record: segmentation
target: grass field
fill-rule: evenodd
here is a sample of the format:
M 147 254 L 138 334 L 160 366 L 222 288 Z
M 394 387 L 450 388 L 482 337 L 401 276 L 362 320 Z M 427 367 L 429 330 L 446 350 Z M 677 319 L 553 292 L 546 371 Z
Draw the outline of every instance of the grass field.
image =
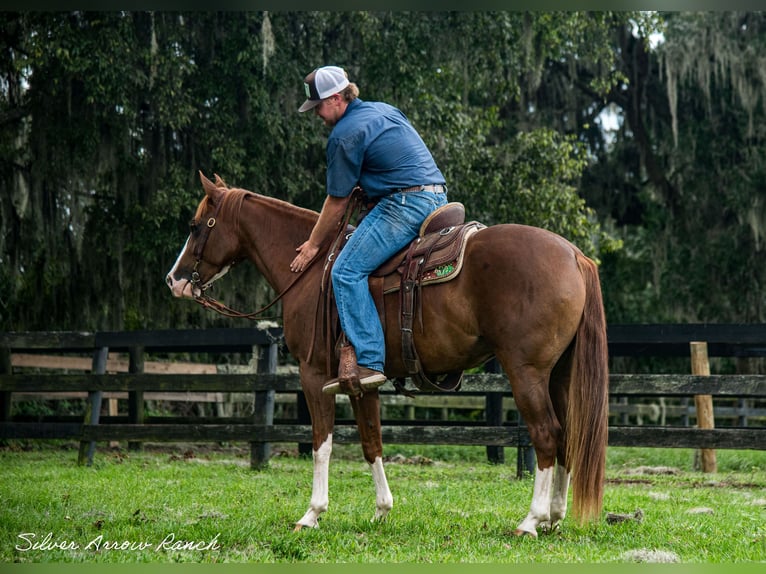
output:
M 483 448 L 387 446 L 387 455 L 403 455 L 385 466 L 396 505 L 385 522 L 371 523 L 375 494 L 370 473 L 356 446 L 336 446 L 330 473 L 330 509 L 322 518 L 320 528 L 293 533 L 292 526 L 308 507 L 312 473 L 311 461 L 285 451 L 274 456 L 267 471 L 250 471 L 247 445 L 213 449 L 199 444 L 147 449 L 143 452 L 99 451 L 93 468 L 78 467 L 72 446 L 31 443 L 28 450 L 11 445 L 0 450 L 0 562 L 76 562 L 445 563 L 622 563 L 660 561 L 706 564 L 766 562 L 766 451 L 718 451 L 718 474 L 701 474 L 693 471 L 693 450 L 610 448 L 604 512 L 633 515 L 640 508 L 644 519 L 580 527 L 567 518 L 558 532 L 535 539 L 512 537 L 511 532 L 527 513 L 532 491 L 532 479 L 515 480 L 515 465 L 489 465 Z M 506 458 L 515 460 L 515 450 L 507 449 Z

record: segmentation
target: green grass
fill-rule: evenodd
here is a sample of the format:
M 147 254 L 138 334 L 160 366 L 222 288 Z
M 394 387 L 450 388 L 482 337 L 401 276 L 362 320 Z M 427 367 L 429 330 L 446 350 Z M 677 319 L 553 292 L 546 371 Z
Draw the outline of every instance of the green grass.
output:
M 198 562 L 505 563 L 623 563 L 635 560 L 625 553 L 638 550 L 674 553 L 682 563 L 766 562 L 766 451 L 719 451 L 717 475 L 694 473 L 692 450 L 614 448 L 609 450 L 605 512 L 622 513 L 644 512 L 643 521 L 580 527 L 567 518 L 559 531 L 536 539 L 512 537 L 511 532 L 527 513 L 532 491 L 532 479 L 515 480 L 515 465 L 489 465 L 483 448 L 455 448 L 387 446 L 387 454 L 421 455 L 433 459 L 433 464 L 387 464 L 387 472 L 396 505 L 383 523 L 370 523 L 374 508 L 373 479 L 356 446 L 336 446 L 330 473 L 330 510 L 322 517 L 320 528 L 293 533 L 292 526 L 308 507 L 311 485 L 311 461 L 293 456 L 274 456 L 267 471 L 250 471 L 247 447 L 214 450 L 201 446 L 136 453 L 100 451 L 92 468 L 76 467 L 76 451 L 32 443 L 32 450 L 0 449 L 0 562 Z M 169 537 L 215 549 L 181 550 L 157 546 Z M 52 543 L 72 543 L 79 548 L 16 550 L 42 542 L 50 532 Z M 673 466 L 677 474 L 635 474 L 635 468 Z M 106 550 L 105 540 L 133 548 Z M 515 449 L 506 449 L 506 458 L 515 461 Z

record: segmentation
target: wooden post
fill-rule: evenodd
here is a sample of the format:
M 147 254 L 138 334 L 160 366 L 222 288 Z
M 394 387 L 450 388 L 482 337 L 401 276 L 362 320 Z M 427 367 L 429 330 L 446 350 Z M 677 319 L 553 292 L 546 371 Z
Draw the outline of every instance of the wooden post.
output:
M 303 392 L 298 392 L 296 398 L 297 423 L 300 425 L 311 425 L 311 418 L 310 413 L 305 395 Z M 298 443 L 298 455 L 310 457 L 313 453 L 313 445 L 310 443 Z
M 9 391 L 0 391 L 0 424 L 11 423 L 12 407 L 12 393 Z M 12 374 L 11 349 L 7 347 L 0 347 L 0 374 Z M 4 445 L 7 441 L 4 439 L 0 439 L 0 444 Z
M 110 417 L 115 417 L 119 415 L 118 399 L 113 397 L 107 399 L 107 415 Z M 120 443 L 117 441 L 109 441 L 109 448 L 118 448 Z M 107 368 L 108 370 L 109 357 L 107 357 Z
M 487 393 L 485 397 L 485 420 L 487 425 L 498 426 L 502 425 L 503 420 L 502 398 L 502 394 L 496 393 Z M 492 463 L 500 464 L 504 463 L 504 448 L 490 445 L 486 445 L 486 449 L 488 461 Z M 501 373 L 502 369 L 497 358 L 493 358 L 485 364 L 485 371 L 489 373 Z
M 99 424 L 102 401 L 102 391 L 88 391 L 88 397 L 85 410 L 83 424 L 88 425 L 95 425 Z M 92 466 L 96 445 L 96 441 L 80 441 L 80 445 L 78 457 L 78 465 L 83 465 Z M 92 374 L 105 374 L 108 355 L 108 347 L 101 347 L 94 351 L 91 370 Z
M 503 398 L 502 393 L 487 393 L 485 397 L 485 418 L 487 426 L 502 426 L 503 422 Z M 504 451 L 504 447 L 501 446 L 487 445 L 486 450 L 489 463 L 501 464 L 505 462 Z
M 690 342 L 692 375 L 710 376 L 710 372 L 707 346 L 707 342 Z M 712 399 L 712 395 L 695 395 L 695 401 L 697 420 L 697 427 L 703 429 L 712 429 L 715 427 L 714 420 L 714 413 Z M 715 449 L 704 448 L 698 450 L 695 456 L 695 467 L 697 467 L 697 460 L 699 460 L 699 468 L 706 473 L 712 473 L 717 472 L 717 468 L 716 453 Z
M 119 415 L 118 404 L 118 398 L 108 398 L 107 401 L 107 415 L 110 417 L 116 417 Z M 120 444 L 119 440 L 113 440 L 109 442 L 109 448 L 115 449 L 119 448 Z
M 683 408 L 681 418 L 681 425 L 684 427 L 689 427 L 689 401 L 688 397 L 682 397 L 680 400 L 680 404 Z
M 619 420 L 621 425 L 625 425 L 629 424 L 629 419 L 628 408 L 629 402 L 627 396 L 623 396 L 618 398 L 617 404 L 623 407 L 625 409 L 620 412 L 619 416 Z
M 144 395 L 143 391 L 134 391 L 128 391 L 128 407 L 129 423 L 139 425 L 144 423 Z M 132 374 L 144 373 L 144 348 L 140 346 L 129 347 L 129 364 L 128 371 Z M 128 441 L 128 450 L 139 451 L 142 449 L 142 443 L 135 441 Z
M 414 421 L 415 419 L 415 405 L 413 404 L 408 404 L 406 405 L 405 406 L 405 411 L 404 418 L 409 421 Z
M 275 390 L 255 391 L 253 419 L 253 424 L 269 426 L 274 423 Z M 276 343 L 262 346 L 254 346 L 253 353 L 257 359 L 257 373 L 275 374 L 278 355 L 278 347 Z M 271 443 L 259 441 L 252 441 L 251 446 L 251 468 L 257 470 L 265 468 L 271 455 Z
M 517 430 L 519 442 L 517 449 L 517 478 L 522 479 L 527 474 L 535 475 L 536 461 L 536 455 L 534 449 L 531 445 L 526 445 L 522 446 L 522 430 L 526 430 L 526 425 L 522 417 L 520 411 L 518 414 L 518 430 Z

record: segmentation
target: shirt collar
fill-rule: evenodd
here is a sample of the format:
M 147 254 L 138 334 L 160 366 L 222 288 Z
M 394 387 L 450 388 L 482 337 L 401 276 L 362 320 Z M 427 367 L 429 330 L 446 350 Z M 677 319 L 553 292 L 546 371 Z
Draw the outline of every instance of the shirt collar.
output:
M 356 98 L 350 102 L 349 103 L 342 117 L 341 117 L 339 121 L 342 121 L 349 113 L 354 111 L 362 102 L 359 98 Z

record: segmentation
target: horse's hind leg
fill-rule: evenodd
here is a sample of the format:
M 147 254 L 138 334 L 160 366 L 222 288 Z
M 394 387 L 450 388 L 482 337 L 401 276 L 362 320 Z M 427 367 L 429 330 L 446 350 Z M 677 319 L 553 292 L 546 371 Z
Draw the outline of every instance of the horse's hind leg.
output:
M 550 528 L 553 529 L 564 519 L 567 509 L 567 500 L 570 478 L 570 474 L 566 467 L 557 462 L 555 473 L 553 487 L 553 492 L 550 511 Z
M 393 506 L 393 498 L 389 488 L 382 460 L 382 446 L 379 392 L 375 390 L 356 397 L 349 397 L 355 416 L 365 459 L 370 465 L 375 486 L 376 494 L 376 511 L 373 517 L 372 521 L 384 519 Z
M 554 489 L 554 473 L 558 443 L 561 435 L 561 429 L 554 410 L 548 390 L 549 372 L 519 361 L 506 361 L 498 354 L 500 360 L 509 379 L 517 407 L 527 426 L 537 459 L 533 496 L 528 515 L 514 531 L 516 535 L 528 534 L 536 537 L 538 525 L 548 526 L 551 520 L 551 507 Z
M 553 407 L 562 430 L 557 445 L 557 460 L 554 479 L 550 515 L 550 526 L 552 530 L 557 524 L 563 520 L 566 515 L 568 490 L 570 481 L 570 473 L 567 468 L 566 453 L 566 418 L 569 388 L 571 376 L 571 347 L 562 356 L 553 370 L 550 381 L 550 394 Z

